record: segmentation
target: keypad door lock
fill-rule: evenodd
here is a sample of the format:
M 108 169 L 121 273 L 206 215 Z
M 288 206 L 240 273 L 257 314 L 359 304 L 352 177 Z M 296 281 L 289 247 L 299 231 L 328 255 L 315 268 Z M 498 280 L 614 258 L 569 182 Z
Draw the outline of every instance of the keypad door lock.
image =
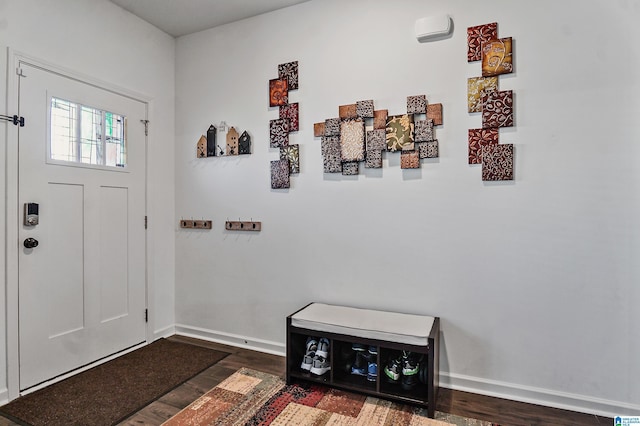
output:
M 24 203 L 24 226 L 34 226 L 38 225 L 39 221 L 39 204 L 35 203 Z
M 28 249 L 31 249 L 37 247 L 39 243 L 38 240 L 35 239 L 30 237 L 31 238 L 26 238 L 23 243 L 24 247 Z

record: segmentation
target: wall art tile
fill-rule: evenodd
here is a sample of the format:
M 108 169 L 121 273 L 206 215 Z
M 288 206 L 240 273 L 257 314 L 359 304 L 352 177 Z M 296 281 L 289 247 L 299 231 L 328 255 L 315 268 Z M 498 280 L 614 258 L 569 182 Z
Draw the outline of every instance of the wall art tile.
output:
M 287 79 L 289 90 L 295 90 L 299 88 L 298 73 L 298 61 L 291 62 L 278 65 L 278 69 L 279 79 Z
M 482 112 L 482 97 L 487 94 L 493 92 L 498 91 L 498 79 L 497 75 L 492 77 L 474 77 L 468 79 L 468 112 Z
M 427 119 L 432 119 L 434 125 L 443 125 L 442 105 L 440 102 L 435 104 L 431 104 L 427 105 L 427 113 L 426 111 Z
M 416 143 L 416 148 L 419 154 L 419 159 L 435 158 L 439 158 L 439 154 L 438 141 L 436 140 L 425 142 L 420 142 Z
M 364 122 L 360 119 L 356 119 L 341 122 L 340 134 L 341 142 L 341 157 L 343 162 L 350 161 L 364 161 L 365 143 L 365 137 Z
M 299 148 L 299 144 L 295 144 L 280 148 L 280 159 L 289 161 L 290 174 L 295 174 L 300 173 Z
M 269 80 L 269 103 L 270 107 L 285 105 L 288 103 L 288 85 L 287 80 L 277 79 Z
M 388 116 L 388 110 L 384 109 L 386 110 L 375 110 L 374 113 L 374 129 L 386 129 L 386 127 Z
M 325 136 L 335 136 L 340 134 L 340 126 L 341 120 L 338 118 L 332 118 L 330 119 L 326 119 L 325 122 Z
M 288 145 L 289 141 L 288 135 L 289 135 L 289 119 L 275 119 L 270 121 L 270 147 L 275 148 L 283 147 Z
M 247 154 L 251 154 L 251 138 L 247 131 L 244 131 L 241 135 L 238 141 L 238 152 L 240 155 Z
M 321 141 L 321 148 L 323 159 L 324 173 L 342 173 L 341 147 L 339 136 L 324 136 Z
M 500 91 L 487 94 L 483 97 L 482 122 L 482 128 L 508 127 L 513 126 L 514 119 L 513 116 L 513 92 L 509 90 L 510 91 Z
M 347 105 L 343 105 L 339 106 L 339 118 L 343 120 L 346 119 L 350 119 L 357 118 L 356 108 L 356 104 L 351 104 Z
M 359 162 L 355 161 L 356 162 L 343 162 L 342 165 L 342 174 L 345 175 L 358 175 L 359 173 Z
M 426 112 L 427 104 L 426 95 L 419 95 L 415 96 L 407 96 L 407 114 L 425 114 Z
M 366 151 L 382 151 L 387 149 L 386 134 L 385 129 L 374 129 L 366 132 Z
M 387 120 L 386 133 L 387 149 L 388 151 L 409 150 L 414 150 L 413 132 L 414 128 L 413 115 L 404 114 L 404 115 L 389 116 Z
M 425 120 L 420 120 L 415 122 L 414 137 L 415 142 L 423 142 L 432 141 L 434 138 L 434 124 L 432 119 Z
M 470 27 L 467 30 L 467 56 L 468 62 L 479 61 L 482 59 L 482 43 L 497 38 L 497 22 L 482 25 Z
M 290 103 L 292 104 L 283 105 L 279 107 L 279 118 L 284 119 L 284 118 L 289 119 L 289 132 L 295 131 L 299 130 L 299 103 Z
M 498 39 L 487 41 L 482 44 L 482 76 L 494 76 L 513 72 L 512 53 L 512 37 Z
M 282 189 L 290 187 L 290 179 L 289 160 L 277 160 L 275 161 L 271 161 L 271 189 Z
M 356 102 L 356 112 L 358 117 L 363 118 L 374 118 L 374 104 L 373 100 L 363 100 Z
M 499 143 L 499 132 L 497 128 L 489 128 L 485 129 L 468 129 L 468 164 L 482 164 L 482 148 L 487 145 L 491 144 L 495 145 Z
M 498 144 L 496 145 L 486 145 L 482 150 L 482 181 L 495 181 L 514 180 L 514 144 Z
M 383 156 L 382 151 L 376 150 L 366 150 L 365 168 L 383 168 L 382 154 Z
M 420 168 L 420 160 L 418 151 L 403 151 L 401 154 L 401 169 L 413 169 Z
M 314 123 L 314 137 L 321 137 L 325 135 L 325 123 L 323 122 L 321 123 Z

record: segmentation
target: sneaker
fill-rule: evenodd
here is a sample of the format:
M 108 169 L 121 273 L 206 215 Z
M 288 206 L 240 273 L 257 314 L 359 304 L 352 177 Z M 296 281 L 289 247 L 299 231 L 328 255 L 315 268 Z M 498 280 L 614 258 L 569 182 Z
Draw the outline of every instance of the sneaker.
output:
M 359 352 L 363 352 L 367 350 L 367 348 L 365 345 L 358 343 L 353 343 L 352 345 L 352 349 L 355 351 Z
M 366 376 L 367 374 L 367 361 L 361 352 L 356 352 L 355 360 L 351 368 L 351 374 L 355 375 Z
M 370 381 L 376 381 L 377 377 L 377 370 L 378 372 L 377 363 L 375 362 L 370 362 L 368 363 L 367 374 L 367 380 Z
M 320 338 L 320 339 L 317 346 L 316 355 L 321 357 L 327 359 L 329 358 L 329 354 L 330 344 L 329 339 L 325 338 Z
M 390 382 L 397 383 L 400 379 L 402 368 L 402 359 L 399 357 L 389 359 L 387 364 L 384 368 L 385 375 Z
M 378 351 L 376 346 L 369 346 L 368 349 L 369 354 L 373 355 L 377 355 Z
M 329 360 L 323 357 L 316 355 L 313 360 L 313 364 L 310 370 L 310 373 L 316 375 L 323 375 L 331 369 L 330 365 Z
M 311 369 L 313 365 L 313 360 L 316 354 L 317 346 L 318 344 L 316 339 L 312 337 L 308 337 L 306 344 L 306 352 L 303 358 L 301 365 L 301 369 L 307 371 Z
M 421 355 L 410 352 L 403 352 L 402 363 L 402 385 L 409 388 L 413 387 L 418 381 L 418 374 L 420 369 L 420 365 Z

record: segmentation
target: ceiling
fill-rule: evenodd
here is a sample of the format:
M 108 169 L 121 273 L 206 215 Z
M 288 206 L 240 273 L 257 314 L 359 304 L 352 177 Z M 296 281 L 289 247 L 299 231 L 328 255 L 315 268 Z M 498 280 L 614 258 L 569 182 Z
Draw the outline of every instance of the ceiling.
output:
M 276 10 L 310 0 L 109 0 L 171 35 L 177 37 L 211 28 Z

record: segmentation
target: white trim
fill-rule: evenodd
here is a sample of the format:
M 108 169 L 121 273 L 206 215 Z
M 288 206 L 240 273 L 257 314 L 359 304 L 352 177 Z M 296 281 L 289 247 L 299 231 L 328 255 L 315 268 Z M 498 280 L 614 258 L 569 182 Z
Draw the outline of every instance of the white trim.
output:
M 18 228 L 17 224 L 19 220 L 18 203 L 18 158 L 17 143 L 19 126 L 7 126 L 6 151 L 6 208 L 5 225 L 6 239 L 5 243 L 6 269 L 5 281 L 6 289 L 7 341 L 7 383 L 9 400 L 19 397 L 19 348 L 18 307 Z M 7 52 L 7 110 L 18 112 L 18 79 L 16 75 L 17 55 L 9 46 Z
M 237 347 L 285 357 L 285 345 L 278 342 L 270 341 L 247 336 L 243 336 L 229 333 L 180 324 L 176 324 L 175 331 L 177 335 L 196 338 Z
M 4 405 L 9 402 L 8 395 L 8 389 L 6 388 L 2 389 L 0 389 L 0 406 Z
M 42 70 L 89 85 L 144 103 L 149 103 L 152 99 L 148 96 L 124 87 L 116 85 L 76 71 L 68 68 L 62 67 L 53 63 L 39 59 L 19 51 L 12 50 L 12 56 L 15 61 L 8 70 L 9 73 L 14 75 L 21 62 Z
M 163 338 L 167 338 L 176 334 L 175 326 L 171 325 L 162 329 L 154 331 L 153 336 L 153 341 Z
M 440 387 L 494 397 L 578 412 L 610 417 L 614 417 L 618 415 L 634 415 L 640 412 L 640 405 L 637 405 L 587 396 L 510 383 L 452 373 L 440 372 Z

